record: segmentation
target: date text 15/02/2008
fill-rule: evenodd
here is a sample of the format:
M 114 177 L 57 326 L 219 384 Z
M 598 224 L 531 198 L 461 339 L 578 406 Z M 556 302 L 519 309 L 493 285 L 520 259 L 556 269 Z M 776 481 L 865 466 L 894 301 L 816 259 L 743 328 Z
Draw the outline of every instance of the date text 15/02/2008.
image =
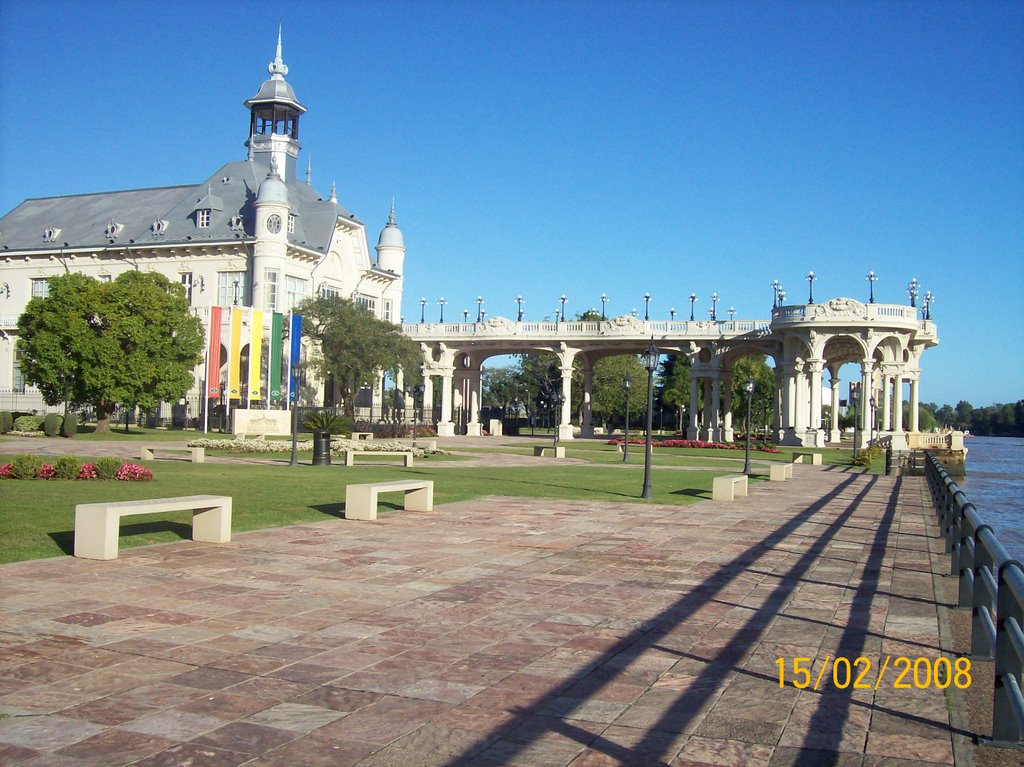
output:
M 971 686 L 971 660 L 962 656 L 954 659 L 941 656 L 933 659 L 927 657 L 883 656 L 876 662 L 862 655 L 852 659 L 827 655 L 822 661 L 808 657 L 793 657 L 788 663 L 786 658 L 777 658 L 779 686 L 785 688 L 787 681 L 795 688 L 818 690 L 822 683 L 831 684 L 838 689 L 878 689 L 884 684 L 891 684 L 893 689 L 926 689 L 932 687 L 944 689 L 952 685 L 962 690 Z

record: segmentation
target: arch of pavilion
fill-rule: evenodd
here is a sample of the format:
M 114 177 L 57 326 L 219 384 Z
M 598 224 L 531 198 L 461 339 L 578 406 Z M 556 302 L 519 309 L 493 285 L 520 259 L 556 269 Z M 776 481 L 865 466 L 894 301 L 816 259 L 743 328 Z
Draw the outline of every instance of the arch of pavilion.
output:
M 866 304 L 847 298 L 835 298 L 822 303 L 781 306 L 773 309 L 771 320 L 686 321 L 640 320 L 630 315 L 595 321 L 518 322 L 495 316 L 481 322 L 403 324 L 403 333 L 419 342 L 423 354 L 424 402 L 434 402 L 434 386 L 440 386 L 440 415 L 435 425 L 440 436 L 454 436 L 453 404 L 461 391 L 469 391 L 467 435 L 480 436 L 480 398 L 483 363 L 490 357 L 513 354 L 554 354 L 559 363 L 563 401 L 571 402 L 573 362 L 582 359 L 583 377 L 581 436 L 593 436 L 591 392 L 593 363 L 606 356 L 642 353 L 653 339 L 661 354 L 687 355 L 692 365 L 687 434 L 689 439 L 732 440 L 731 399 L 733 366 L 738 359 L 760 353 L 774 360 L 775 382 L 773 433 L 781 444 L 818 447 L 839 439 L 840 368 L 849 362 L 859 365 L 860 391 L 874 397 L 882 420 L 877 436 L 890 438 L 894 448 L 905 448 L 908 433 L 917 432 L 921 353 L 938 342 L 935 323 L 918 317 L 918 309 L 906 305 Z M 858 410 L 860 447 L 870 439 L 871 409 L 863 407 Z M 826 373 L 831 387 L 831 423 L 822 423 L 823 385 Z M 570 408 L 562 408 L 559 438 L 573 439 Z M 909 384 L 910 424 L 903 423 L 904 384 Z M 698 410 L 698 388 L 703 388 L 703 407 Z

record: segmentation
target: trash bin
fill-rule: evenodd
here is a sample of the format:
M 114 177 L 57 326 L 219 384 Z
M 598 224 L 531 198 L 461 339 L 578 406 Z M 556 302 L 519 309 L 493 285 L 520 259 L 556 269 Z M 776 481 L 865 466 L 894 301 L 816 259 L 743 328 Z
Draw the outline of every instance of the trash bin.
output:
M 318 431 L 313 431 L 313 452 L 312 465 L 316 466 L 323 465 L 331 465 L 331 460 L 330 450 L 331 444 L 331 435 L 329 431 Z

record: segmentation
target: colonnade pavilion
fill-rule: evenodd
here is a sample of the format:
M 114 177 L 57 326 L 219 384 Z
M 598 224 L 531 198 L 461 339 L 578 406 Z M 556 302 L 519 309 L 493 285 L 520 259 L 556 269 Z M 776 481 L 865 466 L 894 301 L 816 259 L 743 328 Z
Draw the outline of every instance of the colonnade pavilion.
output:
M 592 399 L 593 366 L 599 359 L 613 355 L 642 354 L 652 341 L 662 354 L 687 356 L 691 367 L 687 438 L 726 442 L 733 439 L 731 386 L 735 362 L 748 355 L 764 355 L 775 363 L 772 434 L 781 445 L 820 446 L 840 440 L 840 368 L 849 363 L 859 366 L 859 390 L 865 403 L 873 397 L 881 420 L 875 436 L 886 438 L 896 450 L 907 447 L 907 434 L 917 432 L 921 353 L 938 342 L 935 324 L 915 306 L 867 303 L 840 297 L 820 303 L 775 306 L 770 320 L 642 320 L 629 315 L 600 320 L 525 322 L 496 317 L 476 322 L 403 324 L 403 333 L 419 342 L 423 355 L 424 402 L 434 402 L 434 386 L 440 386 L 440 410 L 436 426 L 439 436 L 454 436 L 453 403 L 465 391 L 468 397 L 466 435 L 478 436 L 483 432 L 479 417 L 482 367 L 487 358 L 512 354 L 554 354 L 561 372 L 561 394 L 564 402 L 572 402 L 573 363 L 580 358 L 583 367 L 581 437 L 593 437 Z M 871 435 L 872 408 L 859 408 L 858 447 L 865 447 Z M 559 438 L 574 439 L 570 408 L 560 409 Z M 822 423 L 823 387 L 826 372 L 831 389 L 831 422 Z M 909 423 L 903 423 L 904 385 L 909 385 Z

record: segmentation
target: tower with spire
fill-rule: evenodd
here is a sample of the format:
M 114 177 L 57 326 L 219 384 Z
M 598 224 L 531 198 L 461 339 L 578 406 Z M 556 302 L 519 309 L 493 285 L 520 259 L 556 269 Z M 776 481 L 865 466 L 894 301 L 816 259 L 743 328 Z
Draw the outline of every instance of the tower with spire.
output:
M 387 223 L 381 232 L 375 249 L 377 253 L 377 265 L 378 269 L 396 274 L 401 278 L 403 271 L 405 250 L 404 237 L 396 223 L 394 199 L 392 203 Z
M 256 95 L 244 102 L 250 113 L 249 137 L 246 143 L 250 159 L 257 163 L 269 168 L 271 155 L 277 159 L 279 171 L 285 182 L 292 183 L 296 178 L 296 163 L 301 146 L 299 142 L 299 118 L 307 109 L 297 99 L 291 85 L 284 79 L 289 70 L 282 57 L 282 33 L 279 27 L 275 57 L 268 65 L 269 78 L 263 82 Z

